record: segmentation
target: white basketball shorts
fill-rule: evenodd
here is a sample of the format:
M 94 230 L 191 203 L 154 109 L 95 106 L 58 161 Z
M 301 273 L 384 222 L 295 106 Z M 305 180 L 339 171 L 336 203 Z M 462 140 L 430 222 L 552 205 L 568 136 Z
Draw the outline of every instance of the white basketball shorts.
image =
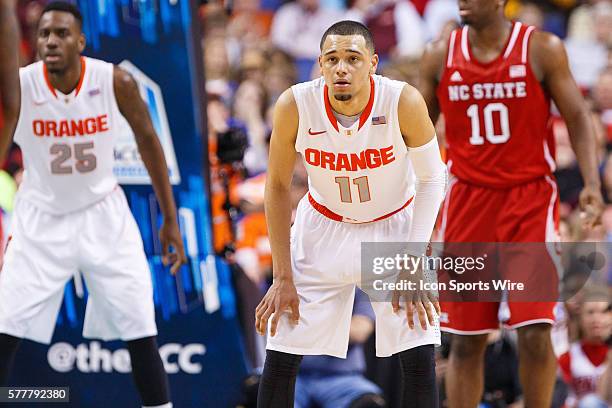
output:
M 329 355 L 346 359 L 355 287 L 361 284 L 361 242 L 406 242 L 411 222 L 412 205 L 383 220 L 364 224 L 352 224 L 331 220 L 314 209 L 306 196 L 299 203 L 294 224 L 291 230 L 291 252 L 293 276 L 299 298 L 300 319 L 298 325 L 291 325 L 287 312 L 280 319 L 276 335 L 272 337 L 268 334 L 267 349 L 299 355 Z M 372 306 L 376 316 L 376 354 L 380 357 L 386 357 L 411 348 L 429 344 L 440 345 L 440 333 L 438 320 L 426 330 L 421 329 L 415 314 L 415 328 L 410 330 L 404 310 L 395 315 L 389 301 L 373 301 Z
M 27 201 L 17 199 L 13 215 L 11 238 L 6 250 L 4 266 L 0 272 L 0 332 L 46 344 L 50 343 L 63 297 L 65 284 L 77 273 L 82 272 L 89 294 L 83 332 L 84 337 L 106 340 L 120 339 L 126 341 L 157 335 L 151 275 L 139 231 L 122 189 L 118 187 L 101 201 L 81 211 L 58 216 L 45 213 Z

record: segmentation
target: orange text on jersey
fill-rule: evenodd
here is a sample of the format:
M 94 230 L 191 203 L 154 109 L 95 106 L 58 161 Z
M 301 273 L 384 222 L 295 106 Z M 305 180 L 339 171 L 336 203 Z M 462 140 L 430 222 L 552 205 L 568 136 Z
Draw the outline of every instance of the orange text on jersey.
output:
M 367 149 L 362 151 L 357 154 L 353 153 L 348 154 L 344 153 L 335 153 L 309 148 L 305 150 L 305 159 L 308 164 L 318 167 L 335 171 L 354 171 L 377 168 L 381 166 L 389 164 L 395 160 L 393 153 L 393 146 L 389 146 L 381 149 Z
M 100 115 L 99 116 L 76 120 L 34 120 L 32 124 L 34 135 L 38 137 L 71 137 L 91 135 L 108 131 L 108 114 Z

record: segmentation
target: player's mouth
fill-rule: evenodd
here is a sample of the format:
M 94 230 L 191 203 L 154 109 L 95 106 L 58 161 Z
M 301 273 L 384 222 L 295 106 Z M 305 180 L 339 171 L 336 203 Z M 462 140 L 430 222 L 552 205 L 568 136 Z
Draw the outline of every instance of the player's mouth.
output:
M 349 88 L 350 86 L 350 82 L 345 80 L 338 80 L 334 82 L 334 89 L 337 90 L 345 90 Z
M 44 58 L 45 63 L 55 63 L 60 61 L 61 59 L 61 55 L 57 54 L 46 54 Z

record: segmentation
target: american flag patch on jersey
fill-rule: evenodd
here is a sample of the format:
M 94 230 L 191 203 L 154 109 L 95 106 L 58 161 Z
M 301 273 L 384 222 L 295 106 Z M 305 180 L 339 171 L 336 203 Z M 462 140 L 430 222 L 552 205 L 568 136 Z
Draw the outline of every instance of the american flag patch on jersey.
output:
M 526 75 L 526 66 L 524 65 L 511 65 L 509 69 L 509 74 L 510 78 L 514 78 L 525 77 Z
M 385 116 L 377 116 L 372 118 L 372 125 L 377 125 L 386 124 L 386 120 Z
M 102 91 L 98 88 L 97 88 L 90 90 L 88 93 L 89 96 L 92 97 L 100 94 L 101 92 Z

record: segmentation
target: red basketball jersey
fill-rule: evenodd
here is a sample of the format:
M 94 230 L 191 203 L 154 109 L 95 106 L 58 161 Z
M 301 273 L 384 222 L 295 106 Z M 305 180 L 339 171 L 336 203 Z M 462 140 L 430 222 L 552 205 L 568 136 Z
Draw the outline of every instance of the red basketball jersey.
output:
M 450 172 L 458 178 L 466 182 L 488 187 L 501 188 L 517 185 L 552 173 L 555 165 L 548 143 L 550 132 L 550 98 L 541 86 L 530 67 L 528 56 L 529 40 L 534 28 L 515 22 L 505 48 L 496 59 L 488 63 L 483 63 L 475 59 L 471 51 L 468 39 L 469 25 L 456 30 L 450 36 L 446 64 L 437 92 L 440 107 L 445 119 L 448 164 Z

